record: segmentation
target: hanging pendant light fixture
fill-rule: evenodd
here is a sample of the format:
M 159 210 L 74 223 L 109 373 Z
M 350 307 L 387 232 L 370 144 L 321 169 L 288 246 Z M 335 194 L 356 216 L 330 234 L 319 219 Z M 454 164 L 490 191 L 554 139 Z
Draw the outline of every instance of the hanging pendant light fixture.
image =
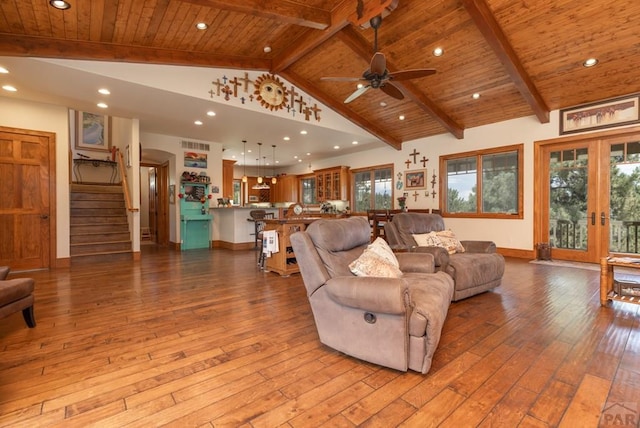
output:
M 258 166 L 258 173 L 257 182 L 258 184 L 262 184 L 263 183 L 263 179 L 260 173 L 260 169 L 261 147 L 262 143 L 258 142 L 259 149 Z
M 275 155 L 275 151 L 276 145 L 272 145 L 273 149 L 273 173 L 271 181 L 272 184 L 276 184 L 277 182 L 277 180 L 275 172 L 275 162 L 276 164 Z
M 261 147 L 262 143 L 257 143 L 259 147 L 259 157 L 257 160 L 258 168 L 258 172 L 257 183 L 251 187 L 253 188 L 251 189 L 257 190 L 261 190 L 270 189 L 270 187 L 264 180 L 261 174 L 261 158 L 260 160 L 261 152 Z M 263 158 L 266 159 L 266 156 Z
M 247 183 L 248 182 L 248 178 L 246 174 L 246 140 L 243 140 L 243 172 L 242 181 L 243 183 Z

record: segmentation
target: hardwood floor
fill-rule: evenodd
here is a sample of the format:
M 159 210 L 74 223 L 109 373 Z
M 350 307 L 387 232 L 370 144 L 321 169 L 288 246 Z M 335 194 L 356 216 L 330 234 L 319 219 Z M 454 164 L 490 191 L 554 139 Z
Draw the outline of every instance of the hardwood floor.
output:
M 320 345 L 299 273 L 286 278 L 256 270 L 254 251 L 196 250 L 181 253 L 144 245 L 141 263 L 125 261 L 74 266 L 69 270 L 28 272 L 36 281 L 36 329 L 27 329 L 20 313 L 0 320 L 0 426 L 173 426 L 314 427 L 391 426 L 496 427 L 596 427 L 606 404 L 606 417 L 638 417 L 640 406 L 640 306 L 618 303 L 602 309 L 599 304 L 597 271 L 533 264 L 509 258 L 502 287 L 451 305 L 431 371 L 426 375 L 398 372 L 354 359 Z

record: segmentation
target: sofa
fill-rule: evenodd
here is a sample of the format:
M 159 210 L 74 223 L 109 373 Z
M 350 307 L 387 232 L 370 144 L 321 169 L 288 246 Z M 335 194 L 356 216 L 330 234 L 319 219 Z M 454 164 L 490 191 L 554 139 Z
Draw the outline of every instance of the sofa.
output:
M 459 240 L 464 252 L 457 251 L 451 255 L 446 248 L 435 246 L 419 246 L 414 235 L 423 235 L 432 232 L 442 232 L 446 230 L 443 218 L 438 214 L 431 214 L 406 212 L 397 214 L 389 222 L 385 223 L 385 237 L 392 248 L 421 253 L 427 253 L 433 256 L 436 270 L 445 272 L 453 278 L 455 285 L 452 301 L 457 301 L 493 289 L 501 284 L 505 266 L 504 257 L 496 252 L 496 245 L 493 241 Z
M 401 371 L 413 370 L 422 373 L 429 371 L 453 294 L 453 280 L 443 272 L 435 272 L 432 255 L 412 253 L 396 254 L 400 277 L 356 276 L 350 268 L 362 260 L 365 252 L 369 251 L 371 230 L 366 217 L 357 216 L 343 219 L 320 219 L 309 225 L 306 230 L 292 234 L 290 239 L 301 273 L 320 341 L 329 347 L 359 359 Z
M 28 327 L 33 329 L 36 325 L 33 308 L 34 302 L 33 292 L 34 290 L 34 280 L 30 278 L 26 278 L 6 279 L 10 270 L 8 266 L 0 266 L 0 318 L 4 318 L 16 312 L 21 311 L 24 319 Z

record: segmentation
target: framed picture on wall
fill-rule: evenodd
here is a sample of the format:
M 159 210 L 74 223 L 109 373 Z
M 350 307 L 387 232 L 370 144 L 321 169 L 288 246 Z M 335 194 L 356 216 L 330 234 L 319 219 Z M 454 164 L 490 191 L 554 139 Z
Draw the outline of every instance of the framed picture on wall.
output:
M 101 151 L 109 152 L 111 148 L 110 132 L 111 130 L 111 121 L 109 116 L 96 114 L 82 111 L 76 111 L 76 124 L 75 149 Z
M 413 170 L 405 172 L 405 189 L 410 190 L 408 189 L 413 189 L 417 190 L 426 188 L 426 172 L 425 168 L 420 170 Z
M 632 124 L 640 123 L 640 93 L 630 95 L 565 109 L 560 110 L 560 134 L 566 134 L 613 127 Z

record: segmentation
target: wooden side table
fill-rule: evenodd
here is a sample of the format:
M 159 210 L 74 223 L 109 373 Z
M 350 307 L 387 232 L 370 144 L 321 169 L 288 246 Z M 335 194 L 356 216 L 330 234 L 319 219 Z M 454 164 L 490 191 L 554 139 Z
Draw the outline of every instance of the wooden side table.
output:
M 640 304 L 640 296 L 631 295 L 627 295 L 623 293 L 618 293 L 614 288 L 614 267 L 621 267 L 633 269 L 640 269 L 640 258 L 624 257 L 603 257 L 600 261 L 600 302 L 602 306 L 605 306 L 609 300 L 614 301 L 621 301 L 631 303 Z

